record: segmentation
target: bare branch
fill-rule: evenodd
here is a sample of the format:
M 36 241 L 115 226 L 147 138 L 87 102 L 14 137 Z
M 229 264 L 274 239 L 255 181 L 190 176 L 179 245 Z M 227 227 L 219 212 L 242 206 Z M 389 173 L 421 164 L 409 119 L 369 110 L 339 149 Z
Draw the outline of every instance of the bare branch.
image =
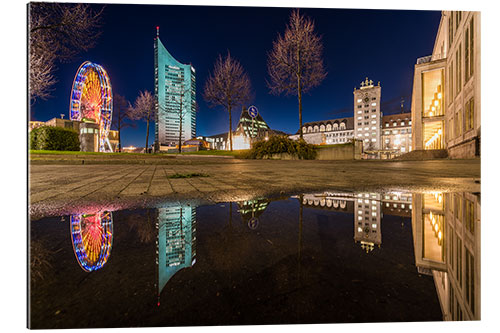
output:
M 231 57 L 229 51 L 227 55 L 224 59 L 220 54 L 216 61 L 213 72 L 207 80 L 204 89 L 204 99 L 213 107 L 220 106 L 224 107 L 229 114 L 229 124 L 230 148 L 232 151 L 232 135 L 231 112 L 235 107 L 243 105 L 249 102 L 252 96 L 250 79 L 239 62 L 235 59 Z
M 31 2 L 29 6 L 29 86 L 30 100 L 34 101 L 39 98 L 46 99 L 50 96 L 51 88 L 56 81 L 54 76 L 56 61 L 63 62 L 69 61 L 80 52 L 89 50 L 95 46 L 100 33 L 97 29 L 100 28 L 104 6 L 100 11 L 93 10 L 89 4 L 45 3 Z
M 273 44 L 273 48 L 268 54 L 268 59 L 267 66 L 270 79 L 267 83 L 271 93 L 277 95 L 283 93 L 287 95 L 297 95 L 299 107 L 299 127 L 300 137 L 302 140 L 302 94 L 319 85 L 323 81 L 327 74 L 324 69 L 322 57 L 323 48 L 321 39 L 314 31 L 314 23 L 311 19 L 299 14 L 299 10 L 294 10 L 290 16 L 290 20 L 283 35 L 279 34 Z

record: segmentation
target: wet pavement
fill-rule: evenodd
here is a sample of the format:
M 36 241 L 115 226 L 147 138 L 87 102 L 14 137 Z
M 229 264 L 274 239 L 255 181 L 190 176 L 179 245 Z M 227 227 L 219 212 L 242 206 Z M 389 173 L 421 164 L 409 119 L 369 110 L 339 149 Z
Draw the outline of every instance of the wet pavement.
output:
M 106 210 L 129 209 L 147 207 L 166 201 L 179 200 L 190 200 L 198 204 L 248 200 L 257 197 L 273 197 L 313 191 L 320 191 L 332 189 L 366 191 L 409 190 L 416 191 L 431 190 L 480 192 L 480 160 L 376 161 L 291 161 L 269 160 L 243 160 L 223 158 L 200 157 L 185 157 L 181 159 L 172 158 L 155 165 L 125 164 L 95 164 L 91 165 L 35 164 L 30 165 L 29 175 L 30 203 L 30 216 L 36 219 L 46 216 L 67 214 L 81 208 Z M 167 178 L 176 173 L 203 173 L 209 177 L 174 179 Z
M 452 193 L 391 191 L 373 192 L 330 190 L 270 198 L 265 197 L 199 206 L 190 201 L 166 201 L 151 208 L 115 210 L 90 209 L 83 213 L 81 207 L 75 214 L 45 217 L 30 222 L 31 259 L 29 320 L 31 328 L 66 328 L 316 323 L 467 320 L 480 318 L 480 194 L 467 192 Z

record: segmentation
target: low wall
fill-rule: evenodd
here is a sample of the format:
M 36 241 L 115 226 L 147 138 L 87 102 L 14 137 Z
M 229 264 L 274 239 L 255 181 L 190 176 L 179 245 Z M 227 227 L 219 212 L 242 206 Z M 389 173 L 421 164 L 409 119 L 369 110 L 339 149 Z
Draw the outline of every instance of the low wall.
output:
M 322 147 L 318 149 L 318 154 L 316 160 L 348 160 L 361 159 L 362 148 L 360 143 L 356 142 L 356 144 L 336 145 L 326 147 Z
M 316 160 L 348 160 L 361 159 L 362 149 L 362 142 L 356 142 L 356 145 L 350 144 L 344 144 L 328 146 L 318 147 Z M 297 160 L 299 158 L 286 153 L 280 154 L 274 154 L 267 159 L 293 160 Z

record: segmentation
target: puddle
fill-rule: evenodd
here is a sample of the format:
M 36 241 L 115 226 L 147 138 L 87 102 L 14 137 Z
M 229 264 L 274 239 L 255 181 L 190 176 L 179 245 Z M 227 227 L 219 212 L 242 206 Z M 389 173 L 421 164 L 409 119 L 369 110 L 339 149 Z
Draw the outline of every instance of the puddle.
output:
M 480 194 L 464 193 L 351 193 L 325 192 L 304 194 L 274 200 L 262 199 L 197 207 L 181 203 L 149 209 L 98 212 L 46 218 L 31 222 L 30 231 L 31 256 L 30 295 L 30 327 L 35 328 L 64 328 L 270 324 L 464 320 L 480 319 Z

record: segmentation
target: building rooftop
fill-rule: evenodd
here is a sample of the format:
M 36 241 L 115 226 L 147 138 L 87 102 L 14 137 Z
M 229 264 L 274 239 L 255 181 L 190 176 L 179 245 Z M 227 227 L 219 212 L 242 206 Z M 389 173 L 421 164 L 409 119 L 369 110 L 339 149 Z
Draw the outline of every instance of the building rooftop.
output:
M 317 125 L 318 126 L 324 125 L 325 127 L 328 123 L 329 124 L 333 126 L 335 124 L 340 125 L 340 123 L 344 123 L 346 127 L 345 131 L 346 130 L 353 130 L 354 128 L 354 117 L 343 117 L 345 118 L 340 118 L 325 120 L 311 122 L 307 122 L 303 124 L 303 127 L 307 127 L 311 126 L 313 127 Z M 297 130 L 296 134 L 299 134 L 299 130 Z

